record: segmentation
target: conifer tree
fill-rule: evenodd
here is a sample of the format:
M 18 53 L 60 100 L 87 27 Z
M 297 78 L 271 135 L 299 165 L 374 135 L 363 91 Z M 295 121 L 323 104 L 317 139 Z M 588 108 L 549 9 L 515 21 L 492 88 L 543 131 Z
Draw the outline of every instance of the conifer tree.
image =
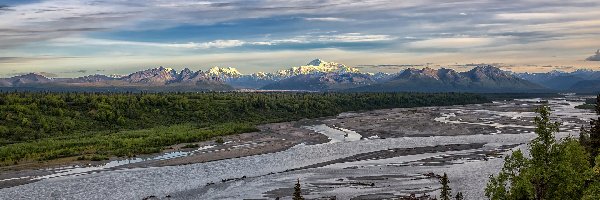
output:
M 599 155 L 600 147 L 600 116 L 596 119 L 592 119 L 590 123 L 591 127 L 590 131 L 588 131 L 589 137 L 588 139 L 587 137 L 587 142 L 589 150 L 590 150 L 591 158 L 594 158 Z M 598 115 L 600 115 L 600 104 L 597 102 L 600 102 L 600 95 L 598 95 L 596 99 L 596 106 L 595 110 Z M 591 161 L 594 162 L 594 160 Z
M 441 200 L 450 200 L 451 198 L 451 189 L 448 184 L 449 184 L 449 182 L 448 177 L 446 173 L 443 173 L 445 174 L 441 177 L 440 182 L 442 185 L 440 196 Z
M 458 192 L 455 197 L 455 200 L 464 200 L 464 198 L 462 192 Z
M 529 149 L 530 156 L 526 157 L 524 153 L 520 150 L 515 151 L 506 157 L 504 165 L 500 173 L 496 176 L 492 175 L 485 190 L 485 195 L 492 200 L 517 199 L 534 199 L 538 200 L 555 199 L 581 199 L 586 188 L 586 181 L 593 177 L 592 171 L 590 167 L 588 155 L 583 146 L 577 140 L 570 138 L 557 141 L 554 136 L 554 133 L 558 132 L 559 123 L 550 121 L 550 111 L 548 107 L 542 106 L 537 111 L 539 116 L 534 119 L 536 126 L 535 132 L 538 136 L 533 141 L 529 143 Z
M 304 200 L 303 196 L 302 198 L 301 190 L 301 186 L 298 178 L 297 181 L 297 182 L 294 188 L 293 200 Z

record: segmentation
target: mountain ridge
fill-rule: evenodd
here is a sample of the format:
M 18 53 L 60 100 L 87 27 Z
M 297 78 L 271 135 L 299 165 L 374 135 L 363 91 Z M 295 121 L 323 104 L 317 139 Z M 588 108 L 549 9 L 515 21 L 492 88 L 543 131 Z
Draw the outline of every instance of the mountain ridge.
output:
M 161 67 L 138 71 L 119 78 L 110 77 L 105 75 L 97 74 L 74 78 L 48 78 L 39 74 L 33 73 L 0 79 L 0 87 L 28 87 L 41 88 L 62 87 L 66 88 L 73 87 L 88 87 L 92 88 L 107 87 L 118 87 L 153 90 L 163 90 L 159 87 L 167 87 L 178 90 L 179 89 L 201 90 L 214 91 L 230 90 L 234 89 L 216 77 L 212 77 L 201 71 L 194 72 L 187 68 L 184 69 L 179 72 L 171 68 L 167 68 Z
M 385 82 L 357 88 L 350 89 L 349 91 L 372 92 L 372 91 L 389 92 L 516 92 L 514 91 L 525 92 L 531 91 L 540 92 L 547 91 L 547 89 L 541 86 L 519 78 L 494 66 L 487 65 L 483 66 L 478 66 L 466 72 L 458 72 L 452 69 L 442 68 L 438 69 L 426 68 L 421 69 L 409 68 L 395 77 Z
M 561 82 L 563 78 L 571 80 L 567 75 L 577 75 L 576 81 L 571 81 L 569 86 L 573 85 L 582 80 L 592 80 L 596 77 L 600 78 L 600 72 L 580 70 L 569 73 L 556 71 L 547 73 L 510 73 L 490 65 L 476 66 L 469 71 L 461 72 L 446 68 L 435 69 L 427 67 L 421 69 L 409 68 L 394 74 L 382 73 L 368 73 L 362 72 L 357 68 L 334 62 L 329 62 L 319 59 L 315 59 L 304 65 L 280 70 L 273 72 L 260 72 L 249 74 L 243 74 L 233 67 L 212 67 L 205 71 L 200 70 L 196 71 L 186 68 L 179 71 L 162 66 L 138 71 L 122 76 L 109 76 L 100 74 L 90 75 L 74 78 L 48 78 L 39 73 L 32 73 L 6 78 L 0 78 L 0 87 L 108 87 L 152 89 L 158 89 L 162 91 L 184 91 L 188 90 L 199 91 L 226 91 L 238 89 L 245 89 L 323 91 L 398 92 L 546 92 L 556 90 L 558 86 L 542 83 L 543 80 L 554 82 Z M 561 90 L 568 90 L 573 88 L 562 86 Z M 557 81 L 550 79 L 560 77 Z
M 515 75 L 521 78 L 544 86 L 551 89 L 559 91 L 570 92 L 595 93 L 600 91 L 600 71 L 595 71 L 587 69 L 579 69 L 572 72 L 568 72 L 558 71 L 554 70 L 549 72 L 543 73 L 515 73 Z

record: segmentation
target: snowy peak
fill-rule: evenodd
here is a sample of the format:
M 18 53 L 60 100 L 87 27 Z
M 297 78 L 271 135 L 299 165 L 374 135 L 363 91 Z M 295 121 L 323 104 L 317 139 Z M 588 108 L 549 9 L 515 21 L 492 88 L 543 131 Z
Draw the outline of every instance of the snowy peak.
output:
M 398 79 L 413 79 L 430 78 L 438 80 L 439 78 L 438 74 L 438 70 L 433 69 L 428 67 L 422 69 L 410 68 L 401 73 L 400 75 L 395 78 Z
M 478 66 L 467 72 L 464 74 L 466 75 L 477 80 L 487 80 L 492 79 L 490 80 L 507 79 L 515 79 L 517 78 L 513 76 L 508 73 L 503 71 L 496 67 L 488 65 L 484 66 Z
M 141 83 L 153 85 L 158 85 L 165 84 L 176 79 L 177 73 L 176 71 L 170 68 L 166 68 L 161 66 L 161 67 L 136 72 L 129 75 L 122 79 L 130 83 Z
M 314 60 L 308 63 L 307 66 L 319 66 L 324 63 L 326 63 L 326 62 L 322 60 L 317 58 L 317 59 Z
M 235 68 L 229 67 L 225 68 L 215 67 L 211 67 L 206 73 L 210 76 L 214 77 L 229 78 L 233 78 L 242 76 L 242 74 Z
M 327 62 L 320 59 L 315 59 L 304 66 L 294 67 L 285 70 L 281 70 L 277 72 L 278 75 L 286 77 L 298 75 L 317 73 L 361 73 L 358 69 L 347 66 L 343 64 L 332 62 Z

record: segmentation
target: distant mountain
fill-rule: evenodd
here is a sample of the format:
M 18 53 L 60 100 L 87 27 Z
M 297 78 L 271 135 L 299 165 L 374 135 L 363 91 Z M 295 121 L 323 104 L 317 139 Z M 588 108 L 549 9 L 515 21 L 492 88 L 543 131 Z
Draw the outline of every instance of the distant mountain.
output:
M 332 62 L 327 62 L 320 59 L 315 59 L 306 65 L 298 67 L 293 67 L 288 69 L 277 71 L 277 75 L 284 77 L 290 77 L 298 75 L 303 75 L 315 73 L 337 73 L 341 74 L 346 73 L 360 73 L 358 69 L 347 66 L 343 64 Z
M 155 86 L 166 85 L 171 82 L 177 79 L 178 73 L 174 70 L 170 68 L 159 67 L 159 68 L 150 69 L 136 72 L 122 78 L 120 80 L 134 85 Z
M 329 72 L 331 73 L 316 72 L 316 73 L 296 75 L 262 87 L 262 89 L 273 90 L 298 90 L 321 91 L 329 91 L 342 90 L 376 83 L 369 74 L 355 73 L 337 73 Z
M 600 72 L 588 70 L 580 70 L 570 73 L 555 71 L 547 73 L 509 73 L 492 66 L 478 66 L 469 71 L 463 72 L 443 68 L 439 69 L 426 68 L 420 69 L 411 68 L 393 74 L 383 73 L 364 73 L 357 69 L 343 64 L 316 59 L 300 67 L 292 67 L 272 73 L 260 72 L 246 75 L 231 67 L 214 67 L 204 71 L 194 71 L 187 68 L 179 71 L 169 68 L 161 67 L 138 71 L 127 75 L 92 75 L 75 78 L 49 78 L 37 73 L 33 73 L 7 78 L 0 78 L 0 87 L 15 89 L 22 88 L 38 90 L 103 91 L 223 91 L 239 89 L 292 90 L 315 91 L 406 92 L 537 92 L 568 91 L 591 92 L 600 91 L 600 78 Z
M 373 74 L 365 73 L 361 73 L 358 69 L 346 66 L 346 65 L 333 62 L 327 62 L 320 59 L 315 59 L 304 66 L 296 67 L 278 71 L 275 76 L 281 79 L 265 86 L 261 89 L 274 90 L 298 90 L 321 91 L 329 91 L 342 90 L 373 84 L 377 82 Z M 379 77 L 383 79 L 383 74 L 378 74 L 382 77 Z
M 224 68 L 216 67 L 212 67 L 205 73 L 208 75 L 214 77 L 218 77 L 224 79 L 241 77 L 243 75 L 235 68 L 230 67 Z
M 584 69 L 580 69 L 572 72 L 552 71 L 547 73 L 516 73 L 515 75 L 519 77 L 541 85 L 551 89 L 568 92 L 593 92 L 598 91 L 591 88 L 600 88 L 600 85 L 595 84 L 600 80 L 600 71 L 596 71 Z
M 186 68 L 180 72 L 174 70 L 169 68 L 160 67 L 151 69 L 139 71 L 119 78 L 115 78 L 104 75 L 92 75 L 75 78 L 55 78 L 51 79 L 39 74 L 32 73 L 24 75 L 0 79 L 0 87 L 11 87 L 15 88 L 22 87 L 27 87 L 40 89 L 47 88 L 60 88 L 63 90 L 68 90 L 73 87 L 77 87 L 79 91 L 81 87 L 98 88 L 102 87 L 117 88 L 130 88 L 135 91 L 144 90 L 171 91 L 184 91 L 229 90 L 234 89 L 225 83 L 217 77 L 213 77 L 204 72 L 200 71 L 194 72 Z
M 371 82 L 388 78 L 385 73 L 371 74 L 366 74 L 360 73 L 358 69 L 347 66 L 343 64 L 332 62 L 327 62 L 320 59 L 315 59 L 306 65 L 280 70 L 274 73 L 267 73 L 261 72 L 245 75 L 241 73 L 236 69 L 230 67 L 226 68 L 214 67 L 207 71 L 208 76 L 222 80 L 227 84 L 239 89 L 261 89 L 294 90 L 332 90 L 338 88 L 344 88 L 355 87 L 355 84 L 363 85 Z
M 568 91 L 582 93 L 591 93 L 596 94 L 600 93 L 600 80 L 582 80 L 584 81 L 580 81 L 575 84 L 572 85 L 568 90 Z
M 349 91 L 376 91 L 397 92 L 401 91 L 424 92 L 529 92 L 538 92 L 547 91 L 545 88 L 539 85 L 519 78 L 492 66 L 478 66 L 467 72 L 456 72 L 455 70 L 442 68 L 437 70 L 429 68 L 419 69 L 408 69 L 391 79 L 382 83 L 352 89 Z
M 28 73 L 30 74 L 21 75 L 9 78 L 0 79 L 0 86 L 5 87 L 15 87 L 27 85 L 35 85 L 48 83 L 53 81 L 52 80 L 42 75 L 34 73 Z
M 273 83 L 282 79 L 282 78 L 272 73 L 268 73 L 260 72 L 248 75 L 241 74 L 236 68 L 227 67 L 227 68 L 214 67 L 207 70 L 207 75 L 213 78 L 216 78 L 221 80 L 235 88 L 242 89 L 257 89 L 269 84 Z

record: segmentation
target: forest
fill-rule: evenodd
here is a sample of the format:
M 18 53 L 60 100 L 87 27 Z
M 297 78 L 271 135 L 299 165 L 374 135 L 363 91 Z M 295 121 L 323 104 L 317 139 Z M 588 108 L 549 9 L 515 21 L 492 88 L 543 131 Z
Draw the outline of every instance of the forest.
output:
M 537 109 L 538 116 L 534 119 L 536 138 L 528 144 L 527 150 L 523 151 L 519 149 L 512 152 L 505 159 L 504 165 L 499 173 L 491 176 L 485 190 L 485 196 L 492 200 L 532 199 L 539 200 L 553 200 L 572 199 L 595 200 L 600 199 L 600 118 L 592 119 L 589 128 L 582 128 L 579 138 L 568 137 L 563 139 L 557 139 L 554 134 L 558 132 L 561 124 L 550 120 L 551 111 L 546 105 Z M 600 115 L 600 106 L 598 102 L 600 95 L 594 102 L 596 114 Z
M 419 93 L 245 93 L 238 92 L 212 93 L 90 93 L 79 92 L 1 92 L 0 97 L 0 165 L 13 165 L 23 161 L 42 161 L 68 157 L 78 157 L 82 159 L 105 159 L 111 156 L 132 156 L 137 154 L 156 153 L 169 145 L 209 140 L 219 136 L 256 131 L 255 125 L 261 124 L 335 115 L 342 112 L 404 107 L 437 106 L 480 103 L 489 102 L 488 98 L 479 95 L 460 93 L 441 93 L 437 94 Z

